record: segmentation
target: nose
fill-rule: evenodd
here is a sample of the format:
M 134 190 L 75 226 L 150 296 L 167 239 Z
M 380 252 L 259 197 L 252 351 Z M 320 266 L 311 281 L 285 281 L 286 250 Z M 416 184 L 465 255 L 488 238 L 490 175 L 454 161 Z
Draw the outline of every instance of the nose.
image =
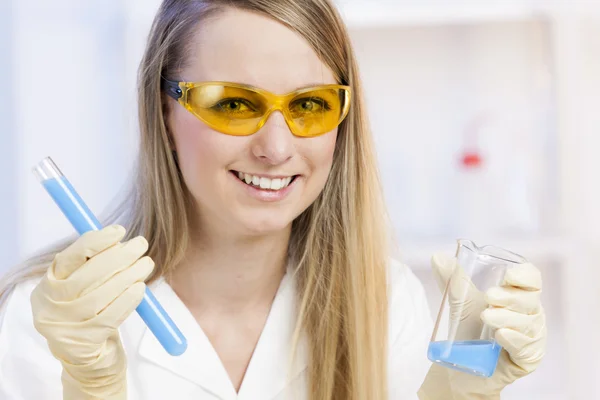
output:
M 258 132 L 253 135 L 255 140 L 252 146 L 252 154 L 264 163 L 271 165 L 276 165 L 281 164 L 288 160 L 292 157 L 295 150 L 294 143 L 294 137 L 286 123 L 285 119 L 280 111 L 275 111 L 269 117 L 266 123 Z

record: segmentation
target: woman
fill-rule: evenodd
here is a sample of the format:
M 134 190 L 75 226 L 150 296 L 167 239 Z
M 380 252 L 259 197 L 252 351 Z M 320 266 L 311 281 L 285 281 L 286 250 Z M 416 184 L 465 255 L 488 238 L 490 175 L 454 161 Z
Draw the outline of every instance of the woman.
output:
M 500 332 L 513 331 L 523 344 L 506 347 L 496 375 L 488 381 L 440 368 L 429 369 L 425 351 L 432 326 L 423 289 L 409 269 L 389 260 L 385 215 L 371 139 L 366 122 L 357 67 L 345 28 L 330 1 L 262 0 L 165 0 L 155 19 L 140 69 L 139 86 L 141 141 L 137 181 L 130 202 L 106 228 L 60 246 L 9 277 L 4 290 L 8 298 L 0 338 L 2 357 L 0 398 L 15 399 L 96 399 L 344 399 L 414 399 L 419 388 L 422 399 L 495 398 L 508 383 L 536 368 L 543 353 L 545 330 L 529 323 L 526 336 L 513 328 L 517 314 L 497 324 Z M 188 350 L 180 357 L 169 357 L 133 311 L 140 302 L 146 283 L 188 339 Z M 434 257 L 433 268 L 443 281 L 453 269 L 453 262 Z M 512 304 L 521 304 L 525 291 L 512 286 Z M 537 296 L 533 313 L 544 320 Z M 520 279 L 513 286 L 528 286 L 529 277 Z M 538 357 L 526 356 L 526 347 L 535 349 Z

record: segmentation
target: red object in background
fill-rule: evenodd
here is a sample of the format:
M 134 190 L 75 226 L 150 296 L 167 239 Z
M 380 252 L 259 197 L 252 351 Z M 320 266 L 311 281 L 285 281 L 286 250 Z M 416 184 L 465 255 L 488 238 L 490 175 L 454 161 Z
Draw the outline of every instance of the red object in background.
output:
M 489 123 L 490 118 L 487 111 L 481 111 L 472 118 L 466 125 L 463 135 L 463 145 L 462 154 L 460 158 L 460 163 L 461 167 L 469 169 L 478 168 L 482 166 L 483 162 L 483 158 L 479 149 L 478 143 L 481 132 L 481 129 L 485 124 Z
M 482 159 L 480 155 L 478 153 L 474 152 L 468 152 L 468 151 L 463 154 L 462 159 L 461 161 L 463 166 L 468 167 L 477 167 L 481 165 L 482 163 Z

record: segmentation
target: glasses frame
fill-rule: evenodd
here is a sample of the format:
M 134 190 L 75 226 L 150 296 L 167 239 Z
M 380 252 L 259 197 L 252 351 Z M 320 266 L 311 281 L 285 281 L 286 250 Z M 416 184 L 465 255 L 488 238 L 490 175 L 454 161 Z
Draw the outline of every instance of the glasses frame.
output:
M 223 81 L 215 81 L 193 82 L 170 80 L 163 77 L 161 80 L 161 89 L 168 95 L 174 99 L 193 115 L 213 129 L 221 133 L 233 136 L 248 136 L 253 134 L 262 128 L 268 119 L 271 113 L 275 111 L 280 111 L 283 115 L 290 130 L 295 136 L 302 137 L 315 137 L 326 133 L 332 130 L 309 135 L 305 135 L 295 132 L 295 124 L 287 106 L 292 99 L 303 93 L 319 90 L 328 89 L 343 90 L 346 97 L 336 127 L 345 119 L 349 111 L 352 98 L 352 91 L 350 86 L 337 84 L 328 84 L 304 88 L 281 95 L 274 94 L 266 90 L 249 85 L 238 83 Z M 188 94 L 190 90 L 207 85 L 221 85 L 241 89 L 245 89 L 253 91 L 259 94 L 269 100 L 271 106 L 264 114 L 256 127 L 247 133 L 239 134 L 224 131 L 214 124 L 206 120 L 194 110 L 188 101 Z

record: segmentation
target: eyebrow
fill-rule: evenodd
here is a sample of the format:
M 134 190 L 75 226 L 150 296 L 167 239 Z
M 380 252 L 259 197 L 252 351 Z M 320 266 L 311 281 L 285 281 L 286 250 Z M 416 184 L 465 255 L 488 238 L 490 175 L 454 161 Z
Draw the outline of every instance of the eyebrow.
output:
M 328 83 L 318 82 L 320 83 L 314 82 L 316 83 L 310 83 L 306 85 L 304 85 L 300 87 L 297 87 L 293 90 L 298 90 L 311 87 L 327 85 L 332 84 L 338 84 L 336 83 Z

